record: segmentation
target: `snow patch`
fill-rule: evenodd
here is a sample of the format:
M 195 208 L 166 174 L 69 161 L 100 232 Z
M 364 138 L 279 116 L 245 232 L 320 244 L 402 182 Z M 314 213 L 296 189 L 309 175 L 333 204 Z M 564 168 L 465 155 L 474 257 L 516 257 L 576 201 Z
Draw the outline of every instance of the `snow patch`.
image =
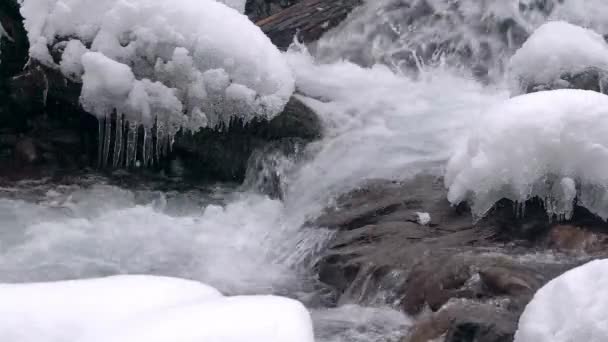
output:
M 591 30 L 561 21 L 547 22 L 536 30 L 510 60 L 509 67 L 510 75 L 514 82 L 513 91 L 516 94 L 524 93 L 529 86 L 549 85 L 568 82 L 561 77 L 576 75 L 588 71 L 596 71 L 602 73 L 608 72 L 608 45 L 601 35 Z
M 483 216 L 500 199 L 505 198 L 521 203 L 534 197 L 543 198 L 548 215 L 564 219 L 571 218 L 575 196 L 577 202 L 605 220 L 608 218 L 608 96 L 592 91 L 565 89 L 523 95 L 510 99 L 494 108 L 483 116 L 464 144 L 459 145 L 448 164 L 445 181 L 449 188 L 448 199 L 453 205 L 468 200 L 472 205 L 472 212 L 476 218 Z
M 224 297 L 216 290 L 198 282 L 173 278 L 150 276 L 116 276 L 107 278 L 24 284 L 0 284 L 0 337 L 1 341 L 42 342 L 144 341 L 155 342 L 195 341 L 240 342 L 314 342 L 310 315 L 302 304 L 290 299 L 272 296 L 254 296 Z
M 119 324 L 104 331 L 92 331 L 79 341 L 84 342 L 128 342 L 135 341 L 158 342 L 191 341 L 244 342 L 314 342 L 311 318 L 305 307 L 297 301 L 285 298 L 273 296 L 236 296 L 205 301 L 176 307 L 141 315 L 127 324 Z
M 107 278 L 40 283 L 12 284 L 0 284 L 0 341 L 33 341 L 76 341 L 89 330 L 115 323 L 148 311 L 215 297 L 222 297 L 218 291 L 199 282 L 171 278 L 151 276 L 116 276 Z
M 418 224 L 425 226 L 431 223 L 431 216 L 429 213 L 423 212 L 416 212 L 417 220 Z
M 568 342 L 572 341 L 601 342 L 608 340 L 608 326 L 606 322 L 608 310 L 605 304 L 608 300 L 608 259 L 593 261 L 567 272 L 551 281 L 537 292 L 520 317 L 519 326 L 515 336 L 515 342 Z

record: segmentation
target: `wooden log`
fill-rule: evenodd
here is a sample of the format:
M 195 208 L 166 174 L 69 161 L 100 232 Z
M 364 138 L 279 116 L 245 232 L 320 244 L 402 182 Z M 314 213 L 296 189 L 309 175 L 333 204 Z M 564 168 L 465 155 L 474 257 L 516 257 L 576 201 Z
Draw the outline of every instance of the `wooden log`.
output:
M 275 45 L 284 50 L 288 48 L 293 41 L 294 36 L 297 34 L 299 40 L 306 43 L 314 41 L 320 38 L 322 34 L 336 26 L 345 19 L 350 12 L 356 7 L 363 3 L 363 0 L 303 0 L 280 12 L 259 21 L 256 24 L 268 35 Z

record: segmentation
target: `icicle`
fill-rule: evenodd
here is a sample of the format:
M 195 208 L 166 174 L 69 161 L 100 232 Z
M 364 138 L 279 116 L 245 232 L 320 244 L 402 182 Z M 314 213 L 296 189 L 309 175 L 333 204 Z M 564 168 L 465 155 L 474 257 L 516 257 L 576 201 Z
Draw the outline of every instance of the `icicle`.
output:
M 135 123 L 133 131 L 134 131 L 134 145 L 133 164 L 137 167 L 139 167 L 140 166 L 139 161 L 138 157 L 137 159 L 138 145 L 139 141 L 138 140 L 138 135 L 139 125 Z
M 105 122 L 104 139 L 102 167 L 106 167 L 108 164 L 109 154 L 110 150 L 111 138 L 112 134 L 111 133 L 111 117 L 105 117 L 104 120 Z
M 98 121 L 98 167 L 102 167 L 102 161 L 103 145 L 102 140 L 103 142 L 103 124 L 101 119 L 97 117 Z
M 137 129 L 137 125 L 132 122 L 128 122 L 127 127 L 127 145 L 126 150 L 125 165 L 127 168 L 133 165 L 133 160 L 135 159 L 136 149 L 136 138 L 135 133 Z
M 120 164 L 122 150 L 123 138 L 122 134 L 123 130 L 123 116 L 121 112 L 117 112 L 116 121 L 116 125 L 115 142 L 113 160 L 113 165 L 116 169 Z
M 152 133 L 151 129 L 146 128 L 144 132 L 145 132 L 144 139 L 144 143 L 145 153 L 143 153 L 144 163 L 146 165 L 150 165 L 153 163 L 152 156 L 153 148 Z
M 157 121 L 156 134 L 156 141 L 155 158 L 157 163 L 160 163 L 161 146 L 162 142 L 161 142 L 163 134 L 163 125 L 161 121 Z
M 147 145 L 148 133 L 148 129 L 144 126 L 143 134 L 142 155 L 142 162 L 144 167 L 148 166 L 148 161 L 147 157 L 148 149 L 147 151 L 148 146 Z

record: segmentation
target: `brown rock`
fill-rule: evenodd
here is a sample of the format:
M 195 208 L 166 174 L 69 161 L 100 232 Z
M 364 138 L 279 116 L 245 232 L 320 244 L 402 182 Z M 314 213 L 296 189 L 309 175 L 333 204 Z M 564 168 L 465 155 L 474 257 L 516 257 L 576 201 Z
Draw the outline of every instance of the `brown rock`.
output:
M 606 240 L 606 236 L 601 236 L 596 233 L 571 225 L 557 225 L 552 227 L 547 237 L 547 242 L 550 247 L 556 250 L 564 252 L 593 252 L 601 242 Z

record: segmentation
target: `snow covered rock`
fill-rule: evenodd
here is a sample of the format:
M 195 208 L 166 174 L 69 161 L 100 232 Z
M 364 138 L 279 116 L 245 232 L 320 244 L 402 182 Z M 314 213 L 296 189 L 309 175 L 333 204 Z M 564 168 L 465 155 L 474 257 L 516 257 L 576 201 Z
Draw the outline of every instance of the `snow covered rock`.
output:
M 148 133 L 155 127 L 162 143 L 170 144 L 174 135 L 181 127 L 194 131 L 202 127 L 226 124 L 235 117 L 247 122 L 256 117 L 270 119 L 280 113 L 294 91 L 294 79 L 283 56 L 258 27 L 237 11 L 213 0 L 184 0 L 168 1 L 146 0 L 23 0 L 21 9 L 30 44 L 30 56 L 44 64 L 61 70 L 68 78 L 84 83 L 80 101 L 85 109 L 100 118 L 106 118 L 117 112 L 119 117 L 115 130 L 124 130 L 122 117 L 131 124 L 143 124 Z M 151 133 L 147 134 L 143 144 L 152 147 Z
M 608 340 L 608 310 L 605 304 L 608 300 L 608 259 L 593 261 L 567 272 L 550 282 L 538 291 L 526 308 L 520 319 L 518 330 L 515 336 L 515 342 L 569 342 L 573 341 L 600 342 Z
M 33 342 L 60 341 L 65 342 L 76 341 L 89 330 L 106 326 L 149 311 L 211 298 L 218 298 L 222 295 L 213 288 L 197 282 L 171 278 L 148 276 L 116 276 L 107 278 L 40 283 L 16 284 L 0 284 L 0 341 L 10 341 Z
M 483 216 L 499 199 L 506 198 L 522 204 L 535 196 L 543 200 L 548 215 L 567 219 L 571 217 L 575 198 L 577 204 L 586 208 L 603 219 L 608 219 L 608 96 L 597 92 L 571 89 L 563 89 L 533 93 L 515 97 L 494 108 L 484 115 L 465 143 L 459 146 L 448 163 L 445 179 L 449 201 L 455 205 L 465 200 L 471 203 L 473 215 L 477 218 Z
M 608 45 L 601 35 L 591 30 L 562 21 L 553 21 L 543 25 L 536 30 L 510 60 L 509 65 L 510 76 L 513 82 L 512 89 L 513 94 L 521 94 L 541 90 L 567 88 L 575 88 L 601 91 L 608 73 Z
M 39 283 L 13 284 L 0 284 L 0 340 L 26 342 L 53 342 L 136 341 L 159 342 L 193 341 L 242 342 L 314 342 L 310 315 L 303 305 L 295 300 L 272 296 L 223 297 L 217 290 L 195 281 L 153 276 L 116 276 L 107 278 Z
M 223 342 L 314 342 L 311 318 L 305 307 L 298 302 L 290 299 L 272 296 L 239 296 L 206 301 L 201 303 L 180 306 L 139 316 L 126 324 L 121 324 L 106 331 L 93 331 L 78 342 L 130 342 L 134 341 L 161 342 L 189 341 L 196 342 L 212 341 Z

